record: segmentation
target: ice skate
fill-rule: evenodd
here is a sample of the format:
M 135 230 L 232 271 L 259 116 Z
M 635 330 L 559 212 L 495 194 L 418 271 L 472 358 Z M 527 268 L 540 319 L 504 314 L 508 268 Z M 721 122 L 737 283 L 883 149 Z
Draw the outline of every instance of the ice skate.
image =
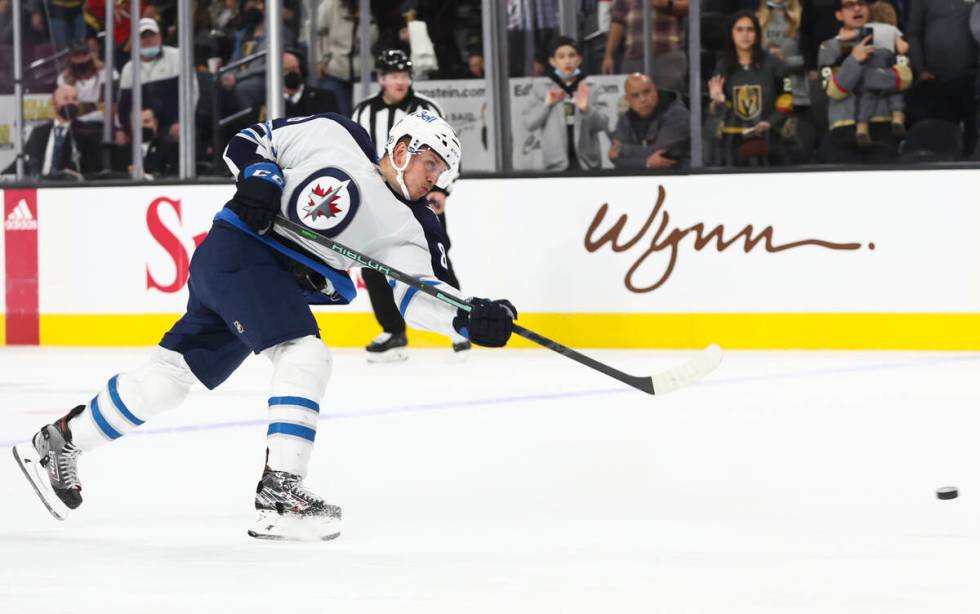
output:
M 369 363 L 374 363 L 397 362 L 407 360 L 408 356 L 407 351 L 407 338 L 404 332 L 397 334 L 383 332 L 374 339 L 366 348 Z
M 267 470 L 258 484 L 255 501 L 255 506 L 258 512 L 258 519 L 248 533 L 251 537 L 259 539 L 276 540 L 323 541 L 335 539 L 340 535 L 341 507 L 328 504 L 320 497 L 303 487 L 302 480 L 299 476 L 282 471 Z
M 72 434 L 67 422 L 84 410 L 84 406 L 78 406 L 53 424 L 46 425 L 33 437 L 31 442 L 17 445 L 13 449 L 13 456 L 43 503 L 54 517 L 60 520 L 65 520 L 72 509 L 78 508 L 82 502 L 80 481 L 78 477 L 77 460 L 81 451 L 72 444 Z

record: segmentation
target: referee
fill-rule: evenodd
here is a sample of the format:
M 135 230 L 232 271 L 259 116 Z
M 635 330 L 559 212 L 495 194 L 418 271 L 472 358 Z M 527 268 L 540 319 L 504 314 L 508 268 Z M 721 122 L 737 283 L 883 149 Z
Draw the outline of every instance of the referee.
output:
M 379 93 L 357 104 L 351 118 L 367 131 L 375 145 L 379 158 L 384 155 L 389 132 L 393 125 L 404 116 L 420 109 L 426 110 L 444 118 L 444 112 L 434 100 L 416 93 L 412 88 L 412 62 L 404 52 L 398 49 L 389 49 L 381 52 L 375 64 L 380 89 Z M 369 362 L 393 362 L 407 359 L 406 324 L 394 300 L 392 290 L 385 275 L 364 267 L 362 273 L 376 318 L 384 331 L 366 347 Z M 447 197 L 452 188 L 453 177 L 446 189 L 435 187 L 427 196 L 430 206 L 437 215 L 443 227 L 446 251 L 450 250 L 450 241 L 446 234 L 445 209 Z M 452 338 L 454 352 L 459 353 L 470 349 L 472 344 L 464 337 L 459 335 Z M 459 284 L 447 253 L 449 282 L 458 289 Z

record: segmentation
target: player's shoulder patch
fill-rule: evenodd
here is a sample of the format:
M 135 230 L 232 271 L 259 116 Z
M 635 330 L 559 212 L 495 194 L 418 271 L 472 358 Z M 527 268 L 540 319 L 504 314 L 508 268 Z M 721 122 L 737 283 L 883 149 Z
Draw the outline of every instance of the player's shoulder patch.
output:
M 356 181 L 344 170 L 336 167 L 327 167 L 318 170 L 310 175 L 293 191 L 288 208 L 289 218 L 327 237 L 335 237 L 348 227 L 356 215 L 360 205 L 361 193 Z

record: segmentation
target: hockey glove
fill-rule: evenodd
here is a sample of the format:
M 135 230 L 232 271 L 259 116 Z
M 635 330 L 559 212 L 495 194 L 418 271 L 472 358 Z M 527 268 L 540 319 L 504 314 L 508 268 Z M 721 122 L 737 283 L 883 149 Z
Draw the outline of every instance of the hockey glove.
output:
M 281 196 L 284 185 L 282 169 L 274 162 L 263 159 L 258 159 L 246 165 L 240 175 L 236 193 L 226 206 L 235 213 L 246 224 L 260 234 L 265 234 L 271 227 L 276 215 L 280 210 Z
M 472 343 L 486 347 L 503 347 L 508 342 L 513 330 L 513 320 L 517 319 L 517 309 L 507 300 L 491 300 L 479 298 L 472 298 L 470 302 L 474 308 L 468 313 L 460 310 L 453 321 L 454 328 L 462 334 L 467 336 Z

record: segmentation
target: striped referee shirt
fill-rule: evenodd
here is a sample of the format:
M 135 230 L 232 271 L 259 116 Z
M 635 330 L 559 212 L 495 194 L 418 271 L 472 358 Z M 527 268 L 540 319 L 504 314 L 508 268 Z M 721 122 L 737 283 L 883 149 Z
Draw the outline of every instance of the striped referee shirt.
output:
M 444 110 L 432 99 L 417 93 L 410 87 L 406 96 L 399 104 L 389 105 L 383 100 L 381 92 L 356 104 L 352 114 L 352 120 L 366 130 L 374 144 L 379 160 L 384 156 L 389 133 L 394 124 L 403 117 L 419 109 L 423 109 L 434 113 L 445 120 Z M 455 181 L 458 177 L 458 172 L 451 180 L 444 191 L 448 195 L 452 191 Z

